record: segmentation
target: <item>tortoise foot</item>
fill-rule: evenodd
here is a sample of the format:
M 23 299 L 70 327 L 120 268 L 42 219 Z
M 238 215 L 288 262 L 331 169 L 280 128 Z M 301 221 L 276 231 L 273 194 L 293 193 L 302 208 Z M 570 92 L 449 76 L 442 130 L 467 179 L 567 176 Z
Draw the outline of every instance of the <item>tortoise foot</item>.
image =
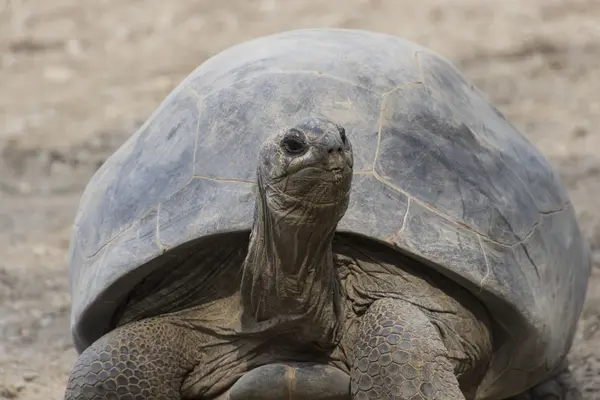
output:
M 510 399 L 511 400 L 584 400 L 579 388 L 579 387 L 572 374 L 567 363 L 565 362 L 556 375 L 549 379 L 521 394 Z

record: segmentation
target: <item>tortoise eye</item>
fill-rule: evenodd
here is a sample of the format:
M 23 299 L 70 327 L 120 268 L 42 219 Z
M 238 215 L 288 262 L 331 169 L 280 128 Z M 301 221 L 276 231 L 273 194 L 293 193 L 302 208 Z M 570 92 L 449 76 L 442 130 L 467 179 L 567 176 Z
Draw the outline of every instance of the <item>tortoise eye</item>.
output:
M 288 137 L 283 140 L 282 145 L 284 149 L 288 154 L 293 155 L 298 155 L 302 153 L 306 150 L 306 146 L 304 142 L 300 138 L 294 137 Z

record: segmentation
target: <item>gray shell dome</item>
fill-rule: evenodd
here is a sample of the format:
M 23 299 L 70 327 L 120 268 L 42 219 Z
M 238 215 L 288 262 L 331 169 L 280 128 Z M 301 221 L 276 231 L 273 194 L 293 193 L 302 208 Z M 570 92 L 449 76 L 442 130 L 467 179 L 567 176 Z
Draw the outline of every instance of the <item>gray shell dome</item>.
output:
M 94 175 L 82 198 L 73 233 L 70 257 L 73 335 L 79 352 L 112 328 L 110 319 L 129 290 L 152 269 L 169 262 L 165 252 L 194 239 L 221 233 L 251 230 L 254 202 L 254 186 L 259 145 L 268 136 L 310 114 L 321 114 L 344 126 L 354 147 L 355 173 L 349 208 L 338 230 L 364 235 L 394 245 L 467 287 L 484 302 L 497 324 L 494 334 L 497 347 L 492 361 L 495 372 L 511 366 L 502 376 L 486 376 L 490 389 L 507 381 L 527 381 L 546 374 L 567 354 L 582 307 L 590 268 L 590 256 L 565 189 L 546 159 L 449 62 L 427 49 L 393 36 L 354 30 L 316 29 L 286 32 L 256 39 L 230 48 L 203 63 L 172 92 L 148 120 Z

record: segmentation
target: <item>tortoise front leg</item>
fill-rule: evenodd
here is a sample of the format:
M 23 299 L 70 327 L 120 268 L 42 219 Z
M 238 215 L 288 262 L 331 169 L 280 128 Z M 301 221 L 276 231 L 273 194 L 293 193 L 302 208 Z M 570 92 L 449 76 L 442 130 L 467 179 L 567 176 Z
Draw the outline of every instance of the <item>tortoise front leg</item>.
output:
M 72 371 L 66 388 L 65 400 L 154 399 L 174 400 L 181 398 L 180 387 L 186 375 L 194 366 L 194 360 L 190 356 L 194 347 L 189 342 L 189 332 L 160 319 L 148 319 L 123 326 L 105 335 L 84 351 L 79 357 Z
M 416 307 L 409 303 L 393 299 L 382 299 L 373 303 L 364 315 L 358 334 L 358 338 L 351 377 L 351 392 L 353 400 L 385 400 L 434 399 L 461 400 L 465 399 L 448 357 L 448 352 L 442 341 L 438 332 L 426 316 Z

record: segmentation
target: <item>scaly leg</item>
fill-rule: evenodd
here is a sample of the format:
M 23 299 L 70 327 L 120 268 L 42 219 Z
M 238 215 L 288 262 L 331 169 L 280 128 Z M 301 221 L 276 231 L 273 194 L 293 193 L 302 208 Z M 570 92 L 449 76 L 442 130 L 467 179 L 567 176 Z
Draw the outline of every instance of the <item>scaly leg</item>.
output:
M 195 348 L 189 344 L 189 332 L 162 320 L 149 319 L 125 325 L 105 335 L 84 351 L 79 357 L 69 379 L 65 396 L 65 400 L 154 399 L 174 400 L 181 398 L 180 387 L 186 375 L 194 366 L 194 361 L 189 350 Z
M 459 384 L 452 365 L 447 356 L 448 352 L 443 343 L 438 332 L 426 316 L 415 306 L 400 300 L 390 299 L 382 299 L 373 303 L 364 315 L 359 332 L 351 378 L 351 392 L 353 400 L 401 400 L 432 399 L 465 400 L 464 396 L 459 388 Z

